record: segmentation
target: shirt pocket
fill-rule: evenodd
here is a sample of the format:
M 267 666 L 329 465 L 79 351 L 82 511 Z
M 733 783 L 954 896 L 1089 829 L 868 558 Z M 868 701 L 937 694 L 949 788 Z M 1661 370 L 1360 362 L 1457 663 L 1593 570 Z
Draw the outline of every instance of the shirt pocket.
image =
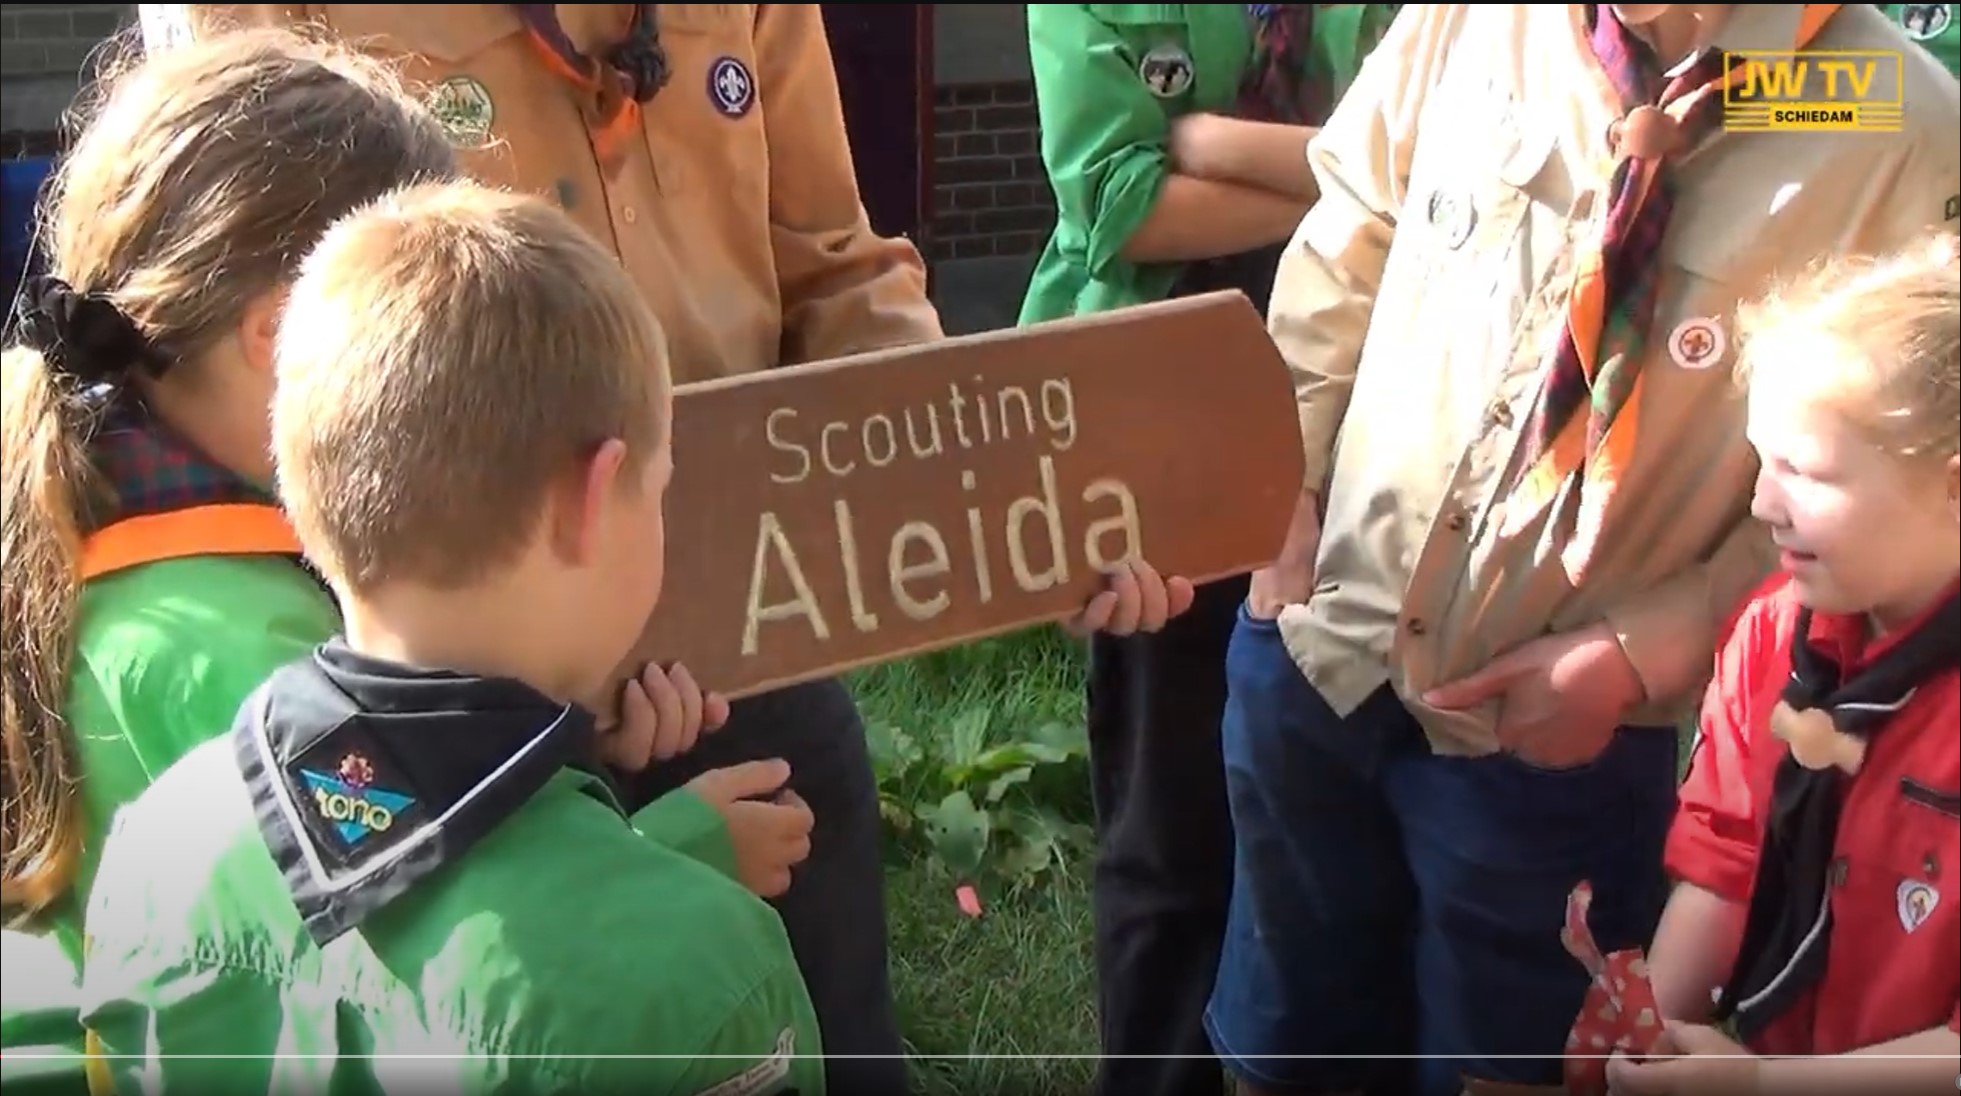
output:
M 1196 108 L 1202 81 L 1211 99 L 1220 98 L 1212 85 L 1237 78 L 1217 64 L 1201 71 L 1199 57 L 1194 53 L 1184 5 L 1116 4 L 1084 6 L 1090 17 L 1110 28 L 1118 39 L 1120 55 L 1136 81 L 1172 118 Z
M 1835 941 L 1860 939 L 1860 946 L 1846 948 L 1845 957 L 1879 969 L 1846 969 L 1843 976 L 1883 988 L 1896 1002 L 1884 1011 L 1899 1021 L 1900 1030 L 1860 1032 L 1861 1045 L 1905 1035 L 1947 1022 L 1961 984 L 1961 867 L 1961 818 L 1956 814 L 1961 789 L 1907 779 L 1894 792 L 1853 799 L 1848 805 L 1889 812 L 1864 832 L 1875 835 L 1865 847 L 1847 850 L 1842 889 L 1833 907 Z M 1904 1002 L 1926 1002 L 1925 1016 L 1903 1016 Z M 1841 840 L 1853 817 L 1848 814 Z
M 644 136 L 664 193 L 671 195 L 707 188 L 718 200 L 757 210 L 759 219 L 768 208 L 771 160 L 765 117 L 764 76 L 760 73 L 755 42 L 757 5 L 663 4 L 658 9 L 660 39 L 669 67 L 669 82 L 643 108 Z
M 461 66 L 477 58 L 501 39 L 518 34 L 524 27 L 516 16 L 495 5 L 449 5 L 420 8 L 405 5 L 335 4 L 322 6 L 325 18 L 336 35 L 361 48 L 405 53 L 436 64 L 432 68 Z
M 1394 260 L 1400 271 L 1384 274 L 1416 288 L 1402 299 L 1412 324 L 1423 311 L 1434 316 L 1433 294 L 1452 301 L 1478 302 L 1484 307 L 1465 314 L 1465 322 L 1490 325 L 1477 345 L 1495 344 L 1500 353 L 1520 324 L 1537 280 L 1535 249 L 1527 245 L 1527 229 L 1542 224 L 1563 233 L 1567 210 L 1552 208 L 1550 169 L 1556 144 L 1551 129 L 1518 120 L 1519 110 L 1507 107 L 1496 111 L 1455 106 L 1420 122 L 1425 138 L 1418 141 L 1398 224 Z M 1439 140 L 1439 130 L 1452 134 Z
M 552 194 L 559 166 L 572 148 L 584 158 L 584 123 L 576 100 L 561 87 L 560 77 L 544 68 L 519 18 L 501 5 L 455 5 L 426 10 L 404 5 L 324 5 L 323 14 L 335 34 L 358 48 L 400 60 L 409 90 L 421 97 L 442 125 L 466 170 L 481 181 L 537 193 Z

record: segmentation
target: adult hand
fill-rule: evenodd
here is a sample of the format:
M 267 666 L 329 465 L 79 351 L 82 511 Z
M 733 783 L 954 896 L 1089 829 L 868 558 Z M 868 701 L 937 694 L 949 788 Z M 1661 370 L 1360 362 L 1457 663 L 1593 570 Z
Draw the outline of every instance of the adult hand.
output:
M 1258 619 L 1273 620 L 1290 604 L 1304 604 L 1312 594 L 1321 532 L 1318 499 L 1312 495 L 1302 495 L 1281 551 L 1271 565 L 1253 572 L 1250 579 L 1247 606 L 1249 614 Z
M 1195 592 L 1190 581 L 1181 577 L 1163 578 L 1149 563 L 1132 559 L 1107 577 L 1107 588 L 1094 596 L 1081 613 L 1064 623 L 1065 629 L 1079 637 L 1100 631 L 1119 636 L 1159 631 L 1170 619 L 1190 609 Z
M 787 786 L 791 771 L 786 761 L 771 759 L 710 770 L 691 780 L 686 787 L 723 815 L 735 853 L 738 880 L 760 897 L 771 898 L 785 893 L 792 883 L 792 868 L 809 857 L 814 817 L 807 804 Z
M 1670 1023 L 1661 1043 L 1649 1057 L 1638 1061 L 1617 1053 L 1607 1063 L 1607 1079 L 1610 1096 L 1757 1096 L 1761 1089 L 1761 1060 L 1719 1031 L 1709 1026 Z
M 665 669 L 649 662 L 638 679 L 627 681 L 622 688 L 618 722 L 601 728 L 597 741 L 601 761 L 625 772 L 638 772 L 654 761 L 668 760 L 692 749 L 702 732 L 716 730 L 729 718 L 728 702 L 716 693 L 704 693 L 683 665 L 676 663 Z
M 1533 765 L 1545 768 L 1570 768 L 1596 759 L 1612 739 L 1624 713 L 1643 698 L 1643 684 L 1612 631 L 1603 624 L 1535 640 L 1502 655 L 1476 672 L 1425 692 L 1423 702 L 1437 709 L 1463 711 L 1491 701 L 1500 704 L 1497 733 L 1501 747 Z

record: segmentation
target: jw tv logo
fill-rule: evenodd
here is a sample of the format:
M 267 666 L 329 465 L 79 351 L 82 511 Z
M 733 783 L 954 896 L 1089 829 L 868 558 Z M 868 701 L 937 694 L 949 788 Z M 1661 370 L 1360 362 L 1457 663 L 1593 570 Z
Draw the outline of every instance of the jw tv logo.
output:
M 1726 53 L 1726 65 L 1735 74 L 1724 90 L 1724 129 L 1731 131 L 1825 132 L 1832 131 L 1898 132 L 1905 122 L 1902 101 L 1904 55 L 1899 51 L 1882 50 L 1805 52 L 1739 51 Z

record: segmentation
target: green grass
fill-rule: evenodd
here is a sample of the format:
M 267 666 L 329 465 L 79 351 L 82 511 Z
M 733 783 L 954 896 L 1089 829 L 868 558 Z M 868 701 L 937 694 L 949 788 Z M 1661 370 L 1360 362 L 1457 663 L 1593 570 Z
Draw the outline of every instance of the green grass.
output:
M 1079 860 L 1044 886 L 1020 894 L 988 894 L 983 917 L 970 919 L 957 906 L 951 880 L 931 862 L 895 857 L 888 878 L 892 972 L 902 1028 L 914 1061 L 914 1091 L 922 1096 L 984 1096 L 1031 1091 L 1086 1092 L 1096 1046 L 1087 864 Z M 850 682 L 868 720 L 896 723 L 916 736 L 931 735 L 976 706 L 994 710 L 993 726 L 1008 728 L 1083 718 L 1082 646 L 1055 628 L 1046 627 L 862 672 Z M 1086 820 L 1089 794 L 1086 784 L 1052 805 Z M 1076 1055 L 1039 1061 L 988 1056 Z

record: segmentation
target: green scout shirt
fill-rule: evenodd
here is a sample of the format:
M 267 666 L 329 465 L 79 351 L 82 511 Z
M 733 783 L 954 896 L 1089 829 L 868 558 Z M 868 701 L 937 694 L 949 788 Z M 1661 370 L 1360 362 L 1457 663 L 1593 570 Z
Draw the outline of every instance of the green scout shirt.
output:
M 58 1091 L 80 1092 L 81 1031 L 76 1010 L 76 971 L 82 952 L 81 914 L 113 815 L 191 748 L 229 729 L 242 700 L 274 670 L 330 636 L 337 626 L 336 607 L 323 589 L 287 558 L 271 556 L 203 556 L 154 562 L 94 579 L 82 591 L 66 713 L 81 778 L 83 856 L 72 901 L 48 912 L 43 932 L 6 931 L 4 999 L 0 1005 L 0 1083 L 12 1094 L 31 1081 Z
M 342 1096 L 412 1092 L 550 1094 L 627 1092 L 678 1096 L 824 1092 L 816 1020 L 777 914 L 732 879 L 732 857 L 718 813 L 690 793 L 666 796 L 627 821 L 589 775 L 564 769 L 463 854 L 324 947 L 314 945 L 256 823 L 253 805 L 229 736 L 196 749 L 118 817 L 89 909 L 90 950 L 83 988 L 84 1016 L 121 1091 L 194 1096 L 209 1092 L 326 1093 Z M 724 862 L 723 871 L 647 837 L 654 830 L 695 832 Z M 179 1055 L 289 1056 L 213 1059 Z
M 1166 146 L 1171 120 L 1188 112 L 1222 112 L 1232 108 L 1253 48 L 1245 4 L 1028 5 L 1028 33 L 1042 135 L 1042 155 L 1057 202 L 1058 223 L 1034 270 L 1019 319 L 1024 324 L 1158 300 L 1168 295 L 1185 266 L 1179 263 L 1134 264 L 1121 257 L 1121 248 L 1150 212 L 1169 167 Z M 1396 5 L 1317 5 L 1310 62 L 1338 95 L 1352 80 L 1364 56 L 1391 21 Z
M 1892 4 L 1879 6 L 1915 41 L 1924 47 L 1952 72 L 1961 77 L 1961 4 Z

